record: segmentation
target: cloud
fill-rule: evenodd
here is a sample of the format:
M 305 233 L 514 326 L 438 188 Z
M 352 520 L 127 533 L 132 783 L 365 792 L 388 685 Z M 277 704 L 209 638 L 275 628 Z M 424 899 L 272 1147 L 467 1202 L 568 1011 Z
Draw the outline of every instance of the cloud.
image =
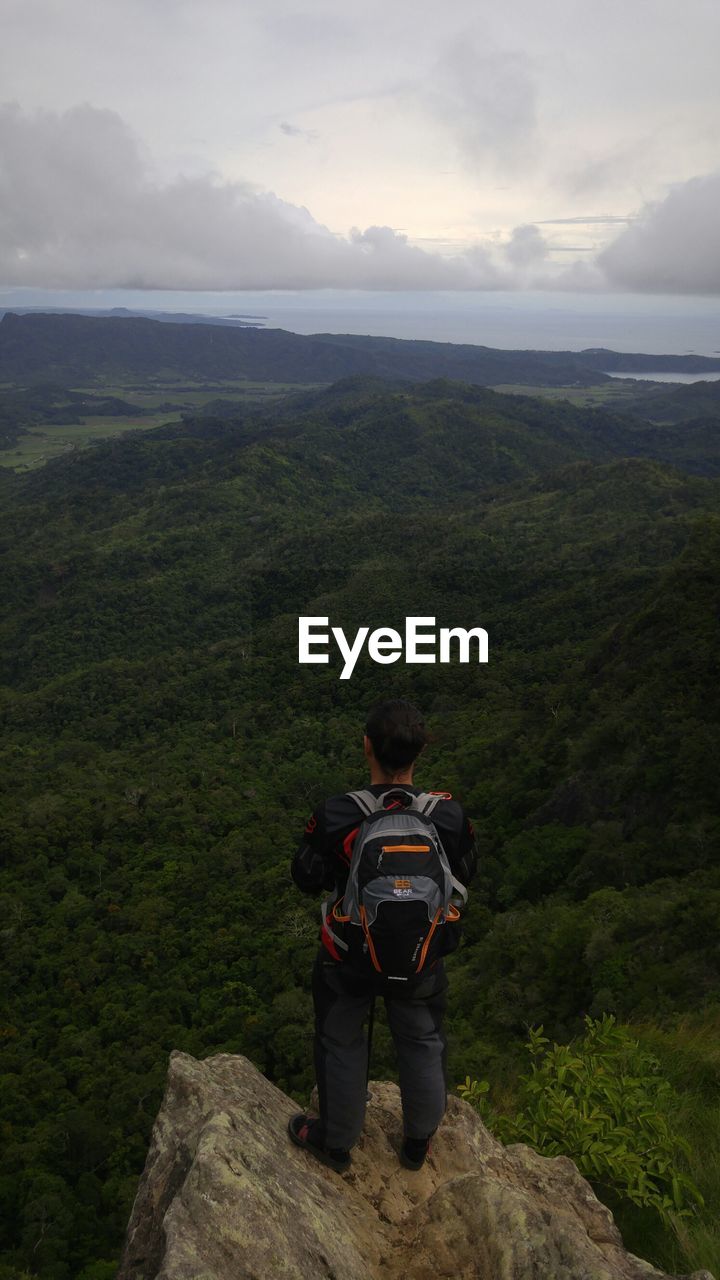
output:
M 319 136 L 318 131 L 314 130 L 306 130 L 288 123 L 290 122 L 282 121 L 279 126 L 280 129 L 286 136 L 294 138 L 302 138 L 308 141 L 316 141 Z
M 290 288 L 445 289 L 512 287 L 512 280 L 483 249 L 449 259 L 410 244 L 406 236 L 381 225 L 353 231 L 347 237 L 337 236 L 316 221 L 306 209 L 244 183 L 210 177 L 178 178 L 168 183 L 156 182 L 135 138 L 117 114 L 86 105 L 61 113 L 24 114 L 18 107 L 0 107 L 0 282 L 9 286 L 27 285 L 54 288 L 261 289 Z
M 648 204 L 628 227 L 598 255 L 598 264 L 614 287 L 644 292 L 715 294 L 720 292 L 720 171 L 696 177 L 674 187 L 663 201 Z
M 226 181 L 214 174 L 159 180 L 135 135 L 116 113 L 84 105 L 63 112 L 26 114 L 18 106 L 0 106 L 0 285 L 71 289 L 261 290 L 266 289 L 472 290 L 531 288 L 604 289 L 610 287 L 647 292 L 720 293 L 720 172 L 693 179 L 673 189 L 664 201 L 647 207 L 596 257 L 562 265 L 551 256 L 562 248 L 546 240 L 537 223 L 524 223 L 505 236 L 467 246 L 439 241 L 445 252 L 422 246 L 391 226 L 375 225 L 338 235 L 317 221 L 307 209 L 244 181 Z M 625 222 L 616 215 L 547 220 L 558 223 Z
M 582 139 L 578 140 L 577 151 L 572 157 L 573 169 L 558 172 L 557 181 L 571 198 L 605 203 L 608 194 L 629 187 L 637 192 L 639 184 L 653 181 L 653 176 L 663 167 L 659 152 L 658 138 L 645 132 L 643 136 L 627 141 L 618 142 L 588 154 Z
M 533 267 L 545 260 L 548 252 L 548 245 L 535 224 L 527 224 L 516 227 L 513 231 L 510 239 L 504 247 L 503 252 L 510 263 L 519 268 Z
M 630 223 L 635 219 L 631 216 L 615 215 L 589 215 L 585 216 L 562 217 L 539 220 L 535 225 L 539 226 L 548 225 L 609 225 Z
M 469 32 L 450 43 L 435 65 L 420 96 L 424 104 L 454 137 L 458 150 L 474 170 L 490 167 L 497 172 L 512 173 L 532 163 L 536 138 L 536 87 L 530 59 L 523 52 L 499 49 L 490 40 L 482 43 Z

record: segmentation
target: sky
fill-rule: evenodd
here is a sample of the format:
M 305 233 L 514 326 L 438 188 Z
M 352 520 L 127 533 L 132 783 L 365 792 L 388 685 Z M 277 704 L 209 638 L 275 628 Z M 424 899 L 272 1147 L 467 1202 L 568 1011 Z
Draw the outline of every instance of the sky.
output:
M 715 297 L 720 293 L 720 5 L 710 0 L 572 0 L 444 0 L 166 0 L 4 0 L 0 63 L 0 302 L 25 290 L 261 291 L 265 290 L 462 291 L 548 290 Z

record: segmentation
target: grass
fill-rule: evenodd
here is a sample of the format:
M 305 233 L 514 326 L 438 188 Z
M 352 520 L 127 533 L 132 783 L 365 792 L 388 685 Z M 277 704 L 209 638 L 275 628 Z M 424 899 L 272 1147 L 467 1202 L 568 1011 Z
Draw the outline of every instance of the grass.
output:
M 679 1101 L 674 1117 L 676 1129 L 690 1144 L 689 1173 L 704 1197 L 706 1207 L 693 1219 L 683 1221 L 678 1225 L 676 1240 L 658 1240 L 659 1249 L 654 1258 L 670 1270 L 691 1270 L 705 1268 L 720 1277 L 720 1007 L 678 1017 L 674 1025 L 662 1028 L 651 1024 L 636 1026 L 634 1030 L 643 1044 L 658 1057 L 663 1073 L 677 1090 Z
M 142 414 L 122 416 L 88 414 L 78 423 L 44 425 L 30 428 L 10 448 L 0 451 L 0 466 L 18 471 L 25 471 L 42 466 L 48 461 L 72 450 L 86 448 L 129 431 L 144 430 L 180 420 L 183 413 L 198 411 L 213 400 L 252 404 L 271 403 L 295 392 L 317 389 L 325 384 L 306 384 L 255 382 L 243 380 L 230 380 L 216 383 L 185 381 L 158 376 L 140 384 L 134 379 L 116 379 L 111 382 L 100 379 L 91 385 L 71 389 L 83 394 L 116 397 L 143 411 Z M 12 390 L 17 388 L 4 386 L 0 390 Z
M 635 406 L 648 394 L 644 390 L 638 391 L 637 385 L 617 379 L 612 382 L 594 386 L 560 387 L 534 386 L 525 386 L 517 384 L 505 384 L 493 386 L 492 390 L 503 394 L 522 395 L 554 400 L 565 400 L 577 407 L 607 407 L 619 409 Z M 648 384 L 655 389 L 657 384 Z
M 153 416 L 133 417 L 88 417 L 78 424 L 57 424 L 50 427 L 32 428 L 10 449 L 0 452 L 0 466 L 23 472 L 43 465 L 48 461 L 74 449 L 83 448 L 132 430 L 147 430 L 171 421 L 180 421 L 180 414 L 161 413 Z
M 212 400 L 220 399 L 233 402 L 244 401 L 251 403 L 276 400 L 294 392 L 314 390 L 327 384 L 300 384 L 273 382 L 255 382 L 242 379 L 220 381 L 216 383 L 206 382 L 182 381 L 153 377 L 142 383 L 130 379 L 107 382 L 101 379 L 91 385 L 73 388 L 80 392 L 92 395 L 109 395 L 128 401 L 142 408 L 155 408 L 170 401 L 185 410 L 201 407 Z

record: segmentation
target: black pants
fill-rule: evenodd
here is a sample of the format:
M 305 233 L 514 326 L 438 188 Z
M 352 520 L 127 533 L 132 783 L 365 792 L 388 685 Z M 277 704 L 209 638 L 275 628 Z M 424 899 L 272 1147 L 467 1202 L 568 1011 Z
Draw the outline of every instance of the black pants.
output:
M 436 1129 L 445 1112 L 447 1096 L 446 1073 L 447 1047 L 442 1025 L 446 1004 L 447 979 L 440 960 L 421 984 L 401 996 L 393 991 L 378 990 L 373 980 L 343 972 L 343 967 L 329 959 L 324 949 L 318 954 L 313 971 L 312 987 L 315 1013 L 315 1068 L 326 1146 L 350 1149 L 358 1139 L 364 1121 L 366 1101 L 367 1047 L 365 1024 L 373 995 L 381 994 L 385 1000 L 388 1022 L 397 1054 L 405 1136 L 424 1139 Z

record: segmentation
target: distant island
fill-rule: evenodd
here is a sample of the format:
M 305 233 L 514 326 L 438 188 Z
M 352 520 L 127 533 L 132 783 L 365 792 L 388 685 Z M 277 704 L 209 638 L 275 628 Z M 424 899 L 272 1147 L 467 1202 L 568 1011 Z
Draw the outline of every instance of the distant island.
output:
M 69 314 L 97 318 L 150 319 L 163 323 L 228 326 L 235 327 L 262 327 L 268 317 L 235 315 L 221 316 L 196 313 L 172 312 L 115 307 L 105 309 L 83 308 L 74 308 L 70 311 L 66 308 L 44 307 L 22 307 L 0 308 L 0 317 L 7 314 L 28 315 L 46 314 L 55 315 L 64 315 Z

